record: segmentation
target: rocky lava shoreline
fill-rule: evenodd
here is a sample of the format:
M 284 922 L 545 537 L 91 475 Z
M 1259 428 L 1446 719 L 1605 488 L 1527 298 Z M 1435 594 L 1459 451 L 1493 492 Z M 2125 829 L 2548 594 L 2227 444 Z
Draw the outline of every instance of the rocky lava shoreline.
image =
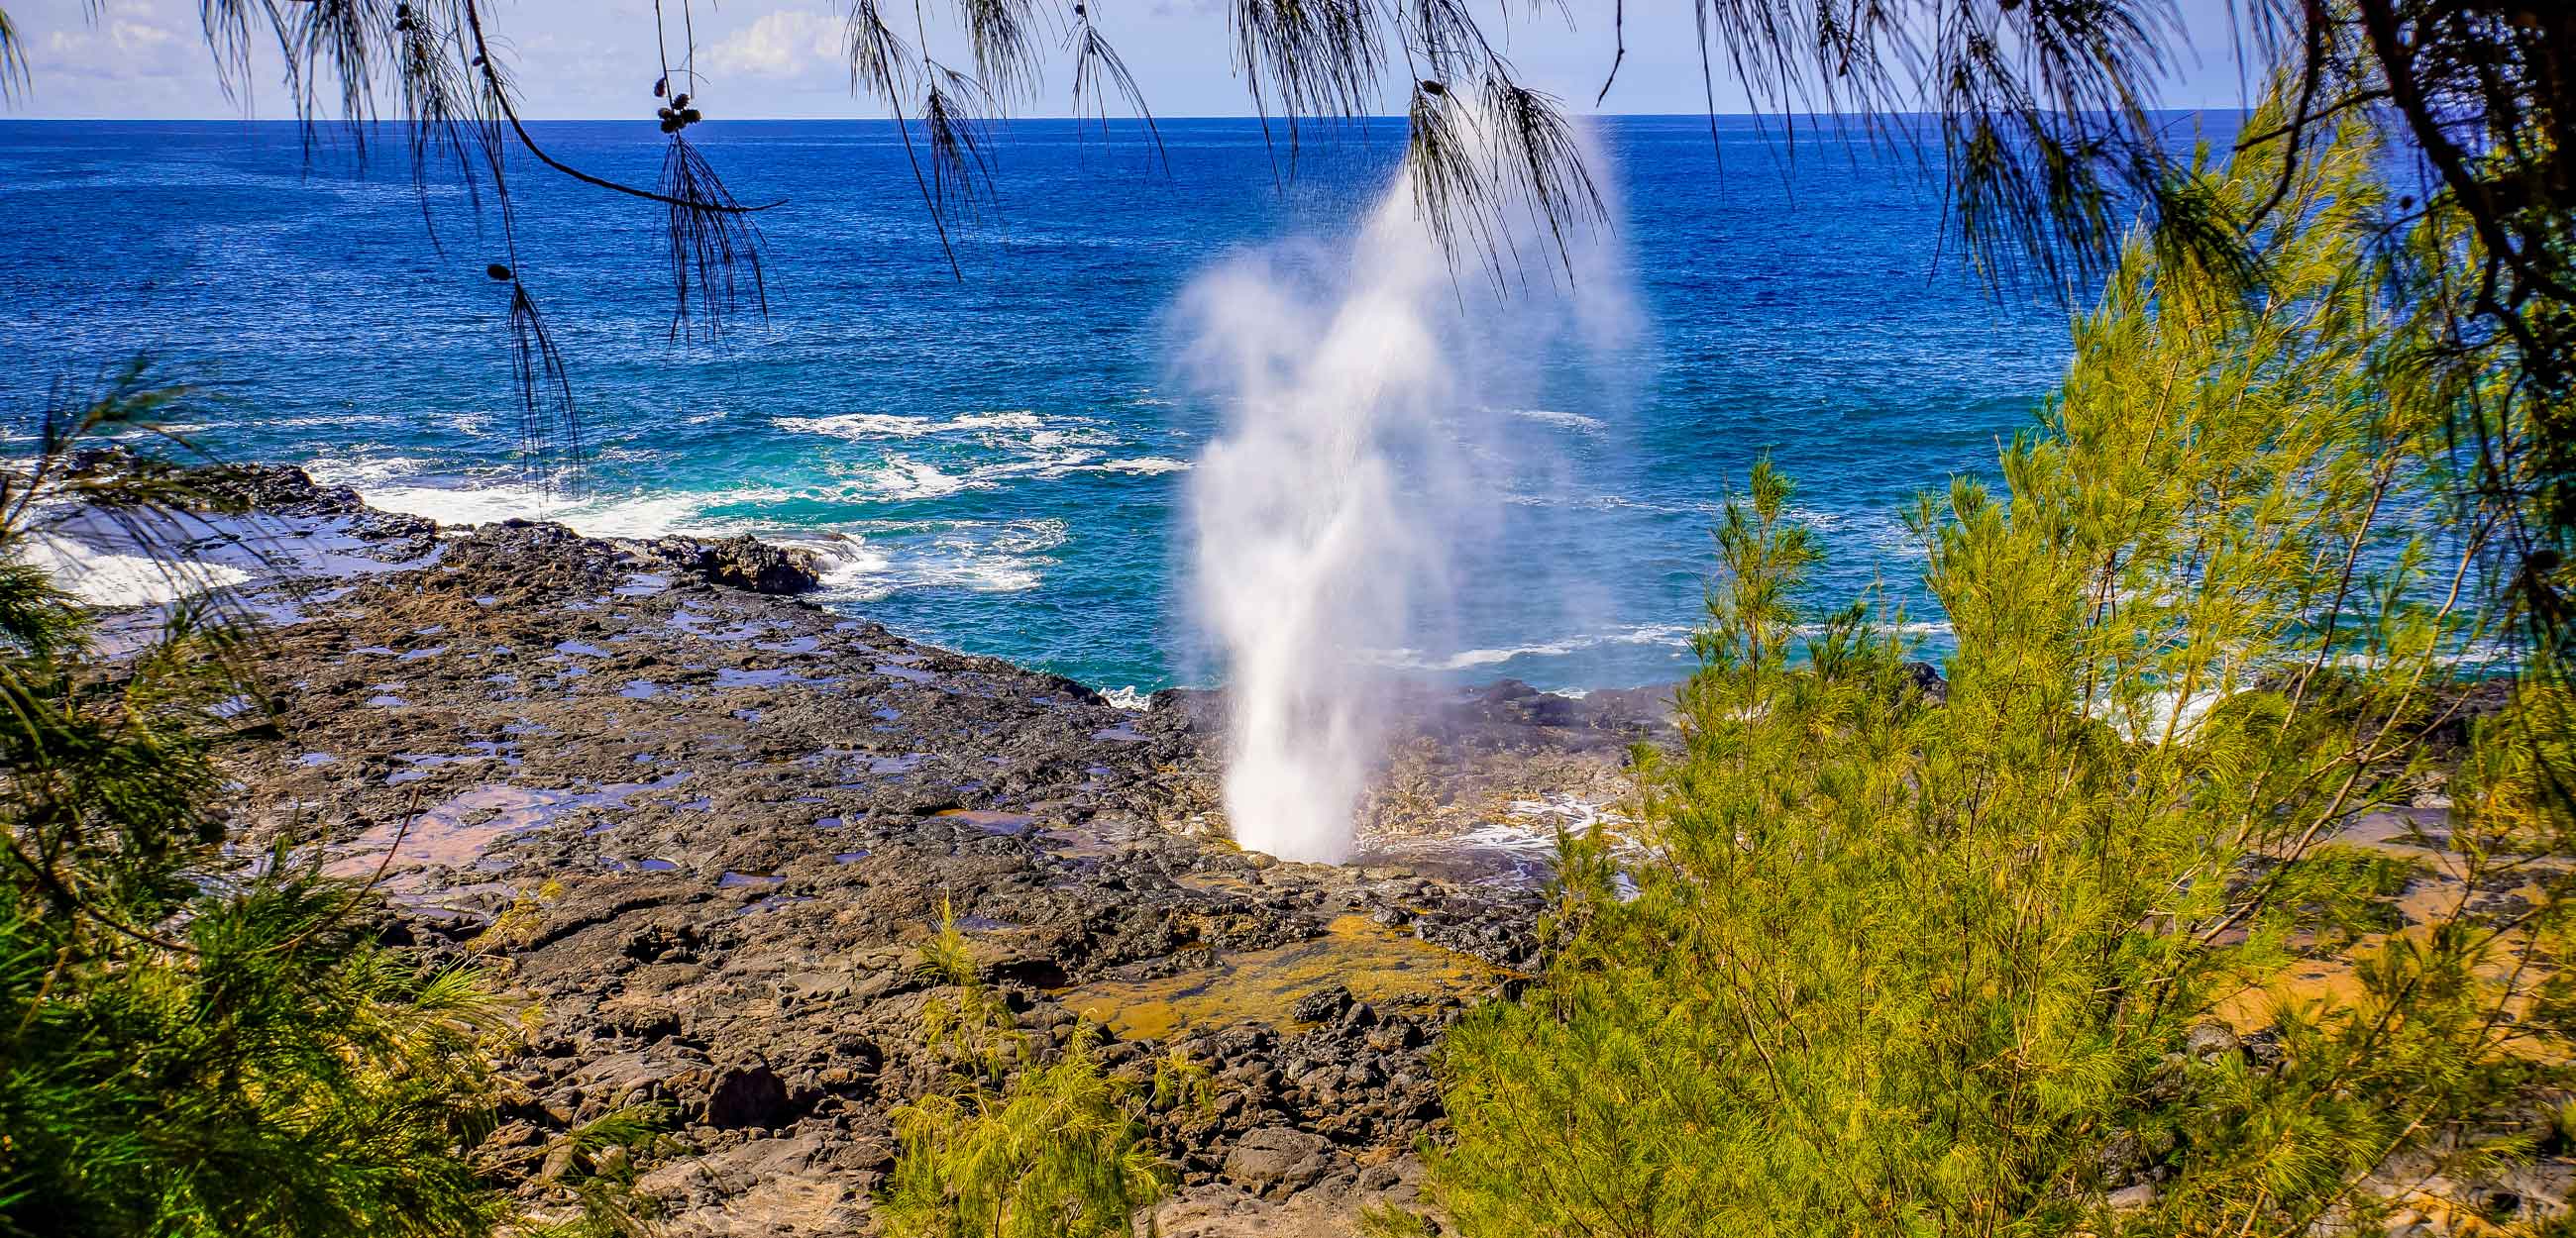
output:
M 1224 842 L 1217 798 L 1217 708 L 1205 694 L 1169 691 L 1131 712 L 1064 678 L 936 648 L 761 588 L 793 588 L 800 564 L 760 544 L 619 543 L 526 521 L 444 530 L 278 468 L 234 468 L 222 484 L 256 507 L 253 520 L 208 523 L 192 557 L 243 567 L 237 595 L 267 619 L 270 736 L 237 756 L 235 827 L 247 843 L 282 833 L 323 846 L 335 872 L 380 878 L 399 909 L 389 937 L 480 960 L 536 1003 L 528 1052 L 504 1064 L 516 1092 L 501 1139 L 526 1146 L 623 1104 L 656 1103 L 670 1116 L 671 1148 L 642 1178 L 678 1233 L 868 1233 L 870 1197 L 896 1152 L 887 1110 L 943 1082 L 919 1030 L 930 989 L 915 946 L 951 913 L 1022 1025 L 1063 1043 L 1085 1019 L 1108 1025 L 1107 1064 L 1139 1082 L 1175 1047 L 1214 1072 L 1213 1103 L 1157 1111 L 1152 1132 L 1183 1184 L 1158 1218 L 1169 1235 L 1348 1233 L 1362 1203 L 1411 1198 L 1420 1175 L 1413 1148 L 1443 1120 L 1430 1060 L 1446 1026 L 1534 964 L 1539 871 L 1556 827 L 1600 821 L 1629 746 L 1669 729 L 1656 690 L 1566 699 L 1508 683 L 1467 693 L 1421 689 L 1402 705 L 1406 729 L 1353 866 L 1282 864 Z

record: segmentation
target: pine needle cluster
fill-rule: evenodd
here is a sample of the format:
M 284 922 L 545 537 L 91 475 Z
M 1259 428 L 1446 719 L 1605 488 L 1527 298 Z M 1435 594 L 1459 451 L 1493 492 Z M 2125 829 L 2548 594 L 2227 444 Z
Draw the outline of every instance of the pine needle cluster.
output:
M 901 1153 L 877 1207 L 876 1218 L 892 1238 L 1126 1238 L 1137 1213 L 1158 1201 L 1169 1187 L 1169 1173 L 1147 1144 L 1131 1086 L 1103 1071 L 1093 1047 L 1096 1030 L 1084 1026 L 1048 1061 L 1015 1026 L 1007 1003 L 983 982 L 972 949 L 944 907 L 941 929 L 924 947 L 924 971 L 945 986 L 924 1010 L 925 1040 L 951 1070 L 950 1084 L 892 1111 Z M 1157 1091 L 1176 1097 L 1204 1085 L 1184 1064 L 1158 1073 Z
M 1943 703 L 1915 689 L 1894 614 L 1803 603 L 1820 550 L 1794 517 L 1791 482 L 1765 461 L 1724 508 L 1697 674 L 1680 693 L 1684 751 L 1641 754 L 1642 852 L 1567 839 L 1555 961 L 1523 1002 L 1493 1007 L 1454 1030 L 1444 1059 L 1454 1140 L 1434 1153 L 1436 1195 L 1469 1235 L 2297 1234 L 2369 1231 L 2410 1175 L 2477 1176 L 2528 1155 L 2543 1132 L 2516 1116 L 2567 1061 L 2569 984 L 2553 968 L 2569 925 L 2566 800 L 2542 789 L 2568 756 L 2540 667 L 2449 784 L 2457 808 L 2446 838 L 2371 848 L 2336 842 L 2358 815 L 2404 804 L 2433 784 L 2427 734 L 2459 719 L 2459 673 L 2492 633 L 2498 589 L 2477 574 L 2494 511 L 2456 512 L 2446 416 L 2460 394 L 2406 364 L 2411 317 L 2375 242 L 2378 142 L 2355 124 L 2302 168 L 2279 224 L 2261 238 L 2259 292 L 2174 250 L 2133 244 L 2090 318 L 2062 395 L 1999 458 L 2000 490 L 1967 478 L 1912 511 L 1929 589 L 1957 636 Z M 2198 191 L 2241 211 L 2275 189 L 2258 152 L 2202 173 Z M 2450 261 L 2473 261 L 2473 245 L 2435 220 L 2411 244 Z M 2392 902 L 2412 881 L 2446 902 L 2409 922 Z M 2301 989 L 2291 974 L 2340 967 L 2347 982 Z
M 113 377 L 95 397 L 61 403 L 32 426 L 38 450 L 0 468 L 0 961 L 0 1234 L 191 1235 L 483 1235 L 517 1214 L 505 1183 L 528 1176 L 483 1147 L 504 1096 L 493 1051 L 514 1033 L 516 1009 L 483 973 L 377 943 L 378 897 L 362 884 L 323 876 L 313 855 L 287 845 L 248 855 L 227 850 L 215 758 L 268 723 L 246 654 L 252 637 L 197 569 L 165 552 L 224 498 L 144 455 L 89 451 L 102 440 L 151 441 L 158 418 L 195 397 L 135 364 Z M 161 607 L 162 628 L 116 650 L 100 638 L 96 614 L 36 565 L 69 518 L 107 523 L 184 598 Z M 564 1155 L 559 1181 L 586 1223 L 636 1215 L 610 1146 L 635 1146 L 634 1115 L 616 1115 L 520 1157 Z

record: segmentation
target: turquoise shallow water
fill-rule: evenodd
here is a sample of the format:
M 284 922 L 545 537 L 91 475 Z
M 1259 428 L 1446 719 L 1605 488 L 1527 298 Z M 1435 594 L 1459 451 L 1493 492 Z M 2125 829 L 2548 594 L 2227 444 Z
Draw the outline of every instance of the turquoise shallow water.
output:
M 703 146 L 745 200 L 788 199 L 765 217 L 771 313 L 711 346 L 670 340 L 658 236 L 639 205 L 530 171 L 522 177 L 523 268 L 570 361 L 587 457 L 581 498 L 548 493 L 520 456 L 490 244 L 452 192 L 434 198 L 435 244 L 395 146 L 361 167 L 337 144 L 305 160 L 292 127 L 278 124 L 0 122 L 0 307 L 12 346 L 0 397 L 14 411 L 141 350 L 224 395 L 202 437 L 226 457 L 295 460 L 380 502 L 454 520 L 546 515 L 599 534 L 744 530 L 833 544 L 839 564 L 826 600 L 926 639 L 1139 691 L 1216 676 L 1182 600 L 1184 486 L 1226 408 L 1175 379 L 1175 297 L 1214 262 L 1281 238 L 1342 236 L 1390 175 L 1401 130 L 1389 121 L 1304 150 L 1284 182 L 1251 120 L 1168 121 L 1168 176 L 1132 141 L 1104 143 L 1057 122 L 1012 122 L 998 134 L 1000 213 L 958 246 L 965 280 L 949 278 L 890 127 L 860 122 L 708 125 Z M 1609 356 L 1540 377 L 1500 418 L 1516 450 L 1484 533 L 1455 556 L 1455 605 L 1437 633 L 1385 658 L 1428 673 L 1574 687 L 1664 682 L 1685 672 L 1717 502 L 1766 449 L 1802 481 L 1800 504 L 1834 555 L 1818 592 L 1839 597 L 1881 578 L 1901 593 L 1918 566 L 1893 512 L 1912 493 L 1985 466 L 2061 374 L 2068 355 L 2064 310 L 2035 298 L 1992 300 L 1937 256 L 1940 200 L 1907 161 L 1810 146 L 1790 166 L 1749 121 L 1724 121 L 1716 152 L 1703 118 L 1618 118 L 1601 125 L 1605 170 L 1621 206 L 1620 243 L 1640 328 Z M 660 156 L 658 134 L 636 125 L 561 123 L 540 133 L 573 162 L 649 182 Z

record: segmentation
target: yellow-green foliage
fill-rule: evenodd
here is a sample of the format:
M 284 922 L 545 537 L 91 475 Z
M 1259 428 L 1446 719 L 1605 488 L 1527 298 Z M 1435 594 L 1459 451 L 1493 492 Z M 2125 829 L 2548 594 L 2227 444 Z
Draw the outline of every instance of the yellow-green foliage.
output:
M 1212 1108 L 1216 1101 L 1215 1075 L 1209 1065 L 1199 1061 L 1180 1045 L 1174 1045 L 1156 1062 L 1152 1094 L 1154 1108 L 1161 1110 L 1189 1110 L 1203 1112 Z
M 1363 1205 L 1359 1214 L 1359 1232 L 1362 1238 L 1434 1238 L 1438 1232 L 1426 1218 L 1418 1213 L 1382 1201 Z
M 2135 248 L 2088 319 L 2061 399 L 2001 455 L 2002 494 L 1967 479 L 1914 511 L 1929 587 L 1957 636 L 1945 706 L 1913 693 L 1889 625 L 1856 607 L 1819 618 L 1800 603 L 1816 546 L 1789 515 L 1790 483 L 1765 462 L 1723 512 L 1699 672 L 1681 693 L 1686 748 L 1677 758 L 1642 754 L 1643 854 L 1568 842 L 1558 957 L 1523 1002 L 1489 1008 L 1453 1031 L 1444 1062 L 1455 1142 L 1434 1154 L 1436 1194 L 1469 1235 L 2297 1234 L 2368 1219 L 2360 1180 L 2401 1150 L 2423 1149 L 2471 1171 L 2520 1146 L 2466 1138 L 2464 1122 L 2537 1074 L 2515 1042 L 2566 1031 L 2547 1006 L 2510 1020 L 2508 981 L 2559 921 L 2555 876 L 2535 875 L 2537 909 L 2514 925 L 2467 920 L 2375 940 L 2334 1002 L 2244 1000 L 2292 957 L 2392 927 L 2386 900 L 2415 868 L 2404 859 L 2327 844 L 2340 822 L 2414 786 L 2416 729 L 2455 655 L 2479 639 L 2476 528 L 2437 533 L 2445 399 L 2389 365 L 2407 336 L 2362 236 L 2379 205 L 2370 136 L 2354 129 L 2302 166 L 2255 291 Z M 2197 188 L 2240 218 L 2275 186 L 2250 160 Z M 2254 1063 L 2211 1024 L 2239 1007 L 2260 1012 L 2278 1052 Z M 2154 1169 L 2154 1202 L 2112 1211 L 2107 1195 Z M 2563 819 L 2521 829 L 2563 853 Z
M 970 948 L 944 906 L 941 930 L 924 949 L 924 969 L 945 982 L 950 992 L 925 1008 L 925 1033 L 933 1052 L 945 1053 L 955 1072 L 952 1085 L 892 1111 L 901 1151 L 876 1213 L 893 1238 L 1090 1238 L 1129 1234 L 1133 1216 L 1160 1198 L 1169 1181 L 1133 1113 L 1132 1087 L 1100 1070 L 1089 1028 L 1082 1028 L 1050 1063 L 1014 1028 L 1007 1005 L 982 983 Z M 1175 1069 L 1173 1087 L 1187 1088 L 1187 1076 Z
M 2576 718 L 2571 718 L 2571 695 L 2562 683 L 2534 683 L 2518 692 L 2508 708 L 2482 725 L 2450 789 L 2457 826 L 2510 852 L 2547 841 L 2571 792 L 2568 779 L 2576 774 Z

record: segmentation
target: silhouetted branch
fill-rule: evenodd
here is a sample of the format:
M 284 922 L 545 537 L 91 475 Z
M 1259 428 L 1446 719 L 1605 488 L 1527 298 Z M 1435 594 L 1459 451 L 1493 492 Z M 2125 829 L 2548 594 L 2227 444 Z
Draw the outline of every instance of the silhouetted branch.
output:
M 762 239 L 748 216 L 728 209 L 733 198 L 716 174 L 681 133 L 672 134 L 663 167 L 660 190 L 671 203 L 666 218 L 669 258 L 676 300 L 672 331 L 675 337 L 687 332 L 712 342 L 721 334 L 723 322 L 746 292 L 764 318 L 768 311 L 761 253 Z
M 548 167 L 585 184 L 669 206 L 736 214 L 766 211 L 786 204 L 784 199 L 755 206 L 692 203 L 594 175 L 557 159 L 538 143 L 527 130 L 509 93 L 494 77 L 494 88 L 488 94 L 522 147 Z M 473 0 L 465 0 L 463 6 L 476 54 L 474 64 L 488 76 L 497 73 Z
M 1042 71 L 1033 29 L 1035 15 L 1029 0 L 955 0 L 970 42 L 977 79 L 995 103 L 1034 100 Z
M 1094 108 L 1106 127 L 1105 101 L 1100 96 L 1103 83 L 1123 96 L 1132 112 L 1142 120 L 1165 168 L 1169 170 L 1169 158 L 1144 95 L 1122 59 L 1089 20 L 1084 6 L 1076 5 L 1076 24 L 1067 41 L 1075 61 L 1072 114 L 1078 119 L 1084 114 L 1085 99 L 1093 100 Z
M 521 438 L 532 455 L 548 444 L 561 443 L 570 463 L 577 463 L 581 454 L 578 421 L 564 360 L 525 285 L 513 277 L 508 322 L 512 340 L 513 373 L 522 407 Z

